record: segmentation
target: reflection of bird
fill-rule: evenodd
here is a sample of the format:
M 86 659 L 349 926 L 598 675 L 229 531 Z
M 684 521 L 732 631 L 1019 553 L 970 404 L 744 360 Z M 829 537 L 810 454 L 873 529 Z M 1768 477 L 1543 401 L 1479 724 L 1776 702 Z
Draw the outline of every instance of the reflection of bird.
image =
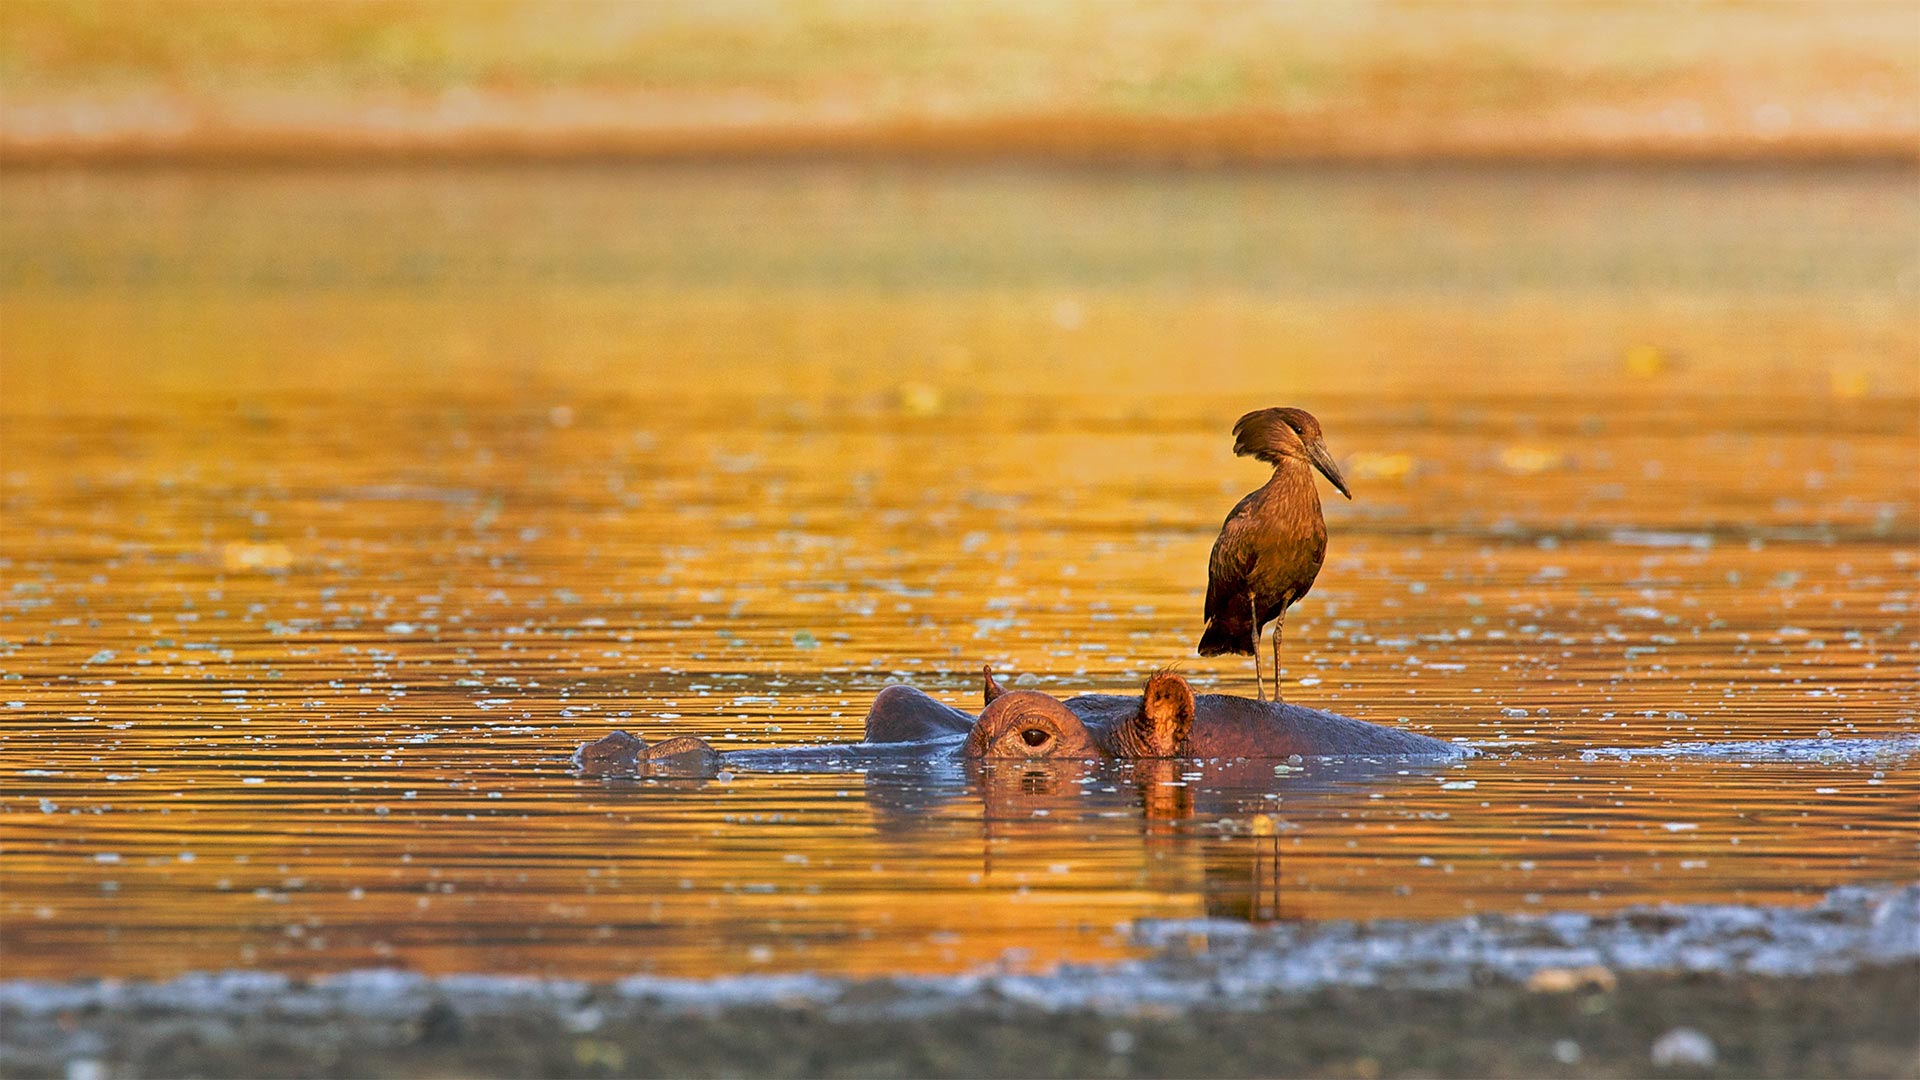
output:
M 1257 694 L 1264 700 L 1259 668 L 1258 648 L 1261 631 L 1269 622 L 1276 623 L 1272 642 L 1276 701 L 1279 697 L 1279 652 L 1286 609 L 1308 593 L 1324 560 L 1327 533 L 1311 468 L 1318 468 L 1345 497 L 1352 498 L 1323 440 L 1320 424 L 1312 415 L 1298 408 L 1271 408 L 1243 415 L 1234 427 L 1236 456 L 1252 456 L 1275 466 L 1273 476 L 1265 486 L 1243 498 L 1230 513 L 1212 549 L 1205 609 L 1206 627 L 1197 649 L 1200 655 L 1240 654 L 1254 656 Z

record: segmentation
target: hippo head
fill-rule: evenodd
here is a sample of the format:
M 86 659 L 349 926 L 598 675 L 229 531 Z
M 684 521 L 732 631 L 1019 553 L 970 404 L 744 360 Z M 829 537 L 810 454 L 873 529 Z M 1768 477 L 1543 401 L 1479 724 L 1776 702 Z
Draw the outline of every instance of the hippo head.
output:
M 966 757 L 979 759 L 1106 758 L 1171 758 L 1185 755 L 1195 712 L 1195 697 L 1185 680 L 1172 672 L 1159 672 L 1146 682 L 1139 712 L 1112 724 L 1090 726 L 1067 705 L 1042 692 L 1004 690 L 987 674 L 988 704 L 962 747 Z

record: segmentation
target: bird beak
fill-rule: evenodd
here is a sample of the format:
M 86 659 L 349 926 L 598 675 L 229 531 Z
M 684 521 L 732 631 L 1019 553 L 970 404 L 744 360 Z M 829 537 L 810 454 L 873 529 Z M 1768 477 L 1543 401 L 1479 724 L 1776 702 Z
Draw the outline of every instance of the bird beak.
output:
M 1312 463 L 1332 484 L 1342 495 L 1351 500 L 1352 496 L 1343 479 L 1337 465 L 1322 441 L 1316 439 L 1307 446 L 1308 455 Z

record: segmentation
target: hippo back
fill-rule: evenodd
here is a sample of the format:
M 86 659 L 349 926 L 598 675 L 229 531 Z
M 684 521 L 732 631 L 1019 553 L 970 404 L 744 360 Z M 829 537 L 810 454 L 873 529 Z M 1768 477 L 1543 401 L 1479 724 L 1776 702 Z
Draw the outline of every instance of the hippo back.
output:
M 1191 741 L 1196 755 L 1207 757 L 1284 757 L 1297 754 L 1303 757 L 1458 757 L 1464 752 L 1450 743 L 1411 731 L 1379 725 L 1304 706 L 1251 700 L 1230 695 L 1196 694 L 1196 720 Z

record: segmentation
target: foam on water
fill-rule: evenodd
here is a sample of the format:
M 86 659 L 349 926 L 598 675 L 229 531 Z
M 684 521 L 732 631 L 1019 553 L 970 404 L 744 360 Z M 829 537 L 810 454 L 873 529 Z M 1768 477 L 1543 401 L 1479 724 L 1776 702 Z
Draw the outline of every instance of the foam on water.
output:
M 1649 758 L 1685 758 L 1753 762 L 1847 764 L 1902 760 L 1920 752 L 1920 735 L 1885 738 L 1836 738 L 1752 740 L 1725 742 L 1680 742 L 1640 748 L 1617 747 L 1587 750 L 1579 754 L 1582 760 Z

